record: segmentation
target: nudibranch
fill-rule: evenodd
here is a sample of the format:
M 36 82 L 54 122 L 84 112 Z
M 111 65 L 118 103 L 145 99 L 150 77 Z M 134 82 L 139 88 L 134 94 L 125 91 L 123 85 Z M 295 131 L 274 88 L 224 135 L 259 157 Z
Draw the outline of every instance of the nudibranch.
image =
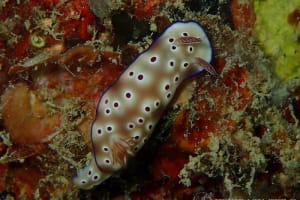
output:
M 209 40 L 206 34 L 200 25 L 192 20 L 185 22 L 176 22 L 169 26 L 151 46 L 139 55 L 131 65 L 127 68 L 113 85 L 106 90 L 100 99 L 97 108 L 97 113 L 91 128 L 91 136 L 94 157 L 90 160 L 89 165 L 79 171 L 77 177 L 73 178 L 74 184 L 83 189 L 89 189 L 105 180 L 118 170 L 126 166 L 129 158 L 135 155 L 152 133 L 154 128 L 181 82 L 189 77 L 196 75 L 205 70 L 211 74 L 216 75 L 214 68 L 209 64 L 212 58 L 212 48 Z

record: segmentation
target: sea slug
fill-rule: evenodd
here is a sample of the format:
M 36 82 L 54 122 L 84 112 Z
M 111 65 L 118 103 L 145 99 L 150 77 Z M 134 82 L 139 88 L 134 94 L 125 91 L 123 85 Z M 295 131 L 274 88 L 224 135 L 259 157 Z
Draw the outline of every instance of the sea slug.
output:
M 212 50 L 211 45 L 207 36 L 200 25 L 192 20 L 185 22 L 176 22 L 169 26 L 151 46 L 137 57 L 133 63 L 129 66 L 115 82 L 112 86 L 108 88 L 99 101 L 97 108 L 97 114 L 91 128 L 91 138 L 93 146 L 93 152 L 94 158 L 90 160 L 89 165 L 79 171 L 77 177 L 73 177 L 74 184 L 83 189 L 89 189 L 105 180 L 118 170 L 126 166 L 128 159 L 134 156 L 150 136 L 154 128 L 181 82 L 189 77 L 196 75 L 205 70 L 211 74 L 216 76 L 216 71 L 209 63 L 212 57 Z

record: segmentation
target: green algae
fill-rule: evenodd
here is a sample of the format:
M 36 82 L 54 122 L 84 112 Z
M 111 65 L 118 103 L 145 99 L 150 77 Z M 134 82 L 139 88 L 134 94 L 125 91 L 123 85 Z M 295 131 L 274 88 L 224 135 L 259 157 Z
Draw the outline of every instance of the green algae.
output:
M 299 39 L 300 33 L 299 18 L 297 25 L 293 25 L 288 23 L 289 14 L 295 10 L 300 9 L 300 0 L 291 0 L 287 1 L 279 0 L 267 0 L 265 1 L 257 0 L 253 2 L 256 15 L 255 31 L 260 44 L 266 53 L 271 59 L 274 63 L 274 68 L 277 75 L 284 80 L 288 80 L 296 77 L 300 77 L 300 48 Z

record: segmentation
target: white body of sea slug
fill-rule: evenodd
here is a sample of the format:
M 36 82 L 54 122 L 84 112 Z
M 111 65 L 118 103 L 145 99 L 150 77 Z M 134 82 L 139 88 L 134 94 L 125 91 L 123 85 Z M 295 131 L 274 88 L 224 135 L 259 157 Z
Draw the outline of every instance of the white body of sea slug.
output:
M 214 68 L 209 63 L 212 57 L 212 50 L 211 45 L 207 36 L 199 24 L 192 21 L 185 22 L 176 22 L 169 26 L 151 46 L 139 55 L 135 60 L 121 75 L 112 86 L 108 88 L 99 101 L 97 108 L 97 114 L 91 129 L 91 137 L 93 145 L 93 153 L 94 157 L 90 160 L 90 164 L 83 169 L 79 171 L 77 177 L 73 177 L 74 184 L 83 189 L 89 189 L 105 180 L 118 170 L 126 166 L 128 159 L 134 156 L 153 132 L 154 127 L 160 118 L 181 82 L 189 77 L 196 75 L 205 70 L 211 74 L 216 75 Z

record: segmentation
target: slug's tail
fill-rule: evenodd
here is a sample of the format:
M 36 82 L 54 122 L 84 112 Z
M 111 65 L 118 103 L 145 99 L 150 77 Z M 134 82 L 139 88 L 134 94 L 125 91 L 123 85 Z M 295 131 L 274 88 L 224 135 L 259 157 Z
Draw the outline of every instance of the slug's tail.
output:
M 100 171 L 96 164 L 94 159 L 92 157 L 89 164 L 84 168 L 78 171 L 78 172 L 77 176 L 72 178 L 73 183 L 77 186 L 82 189 L 90 189 L 99 184 L 108 178 L 113 174 L 111 173 L 109 173 Z

